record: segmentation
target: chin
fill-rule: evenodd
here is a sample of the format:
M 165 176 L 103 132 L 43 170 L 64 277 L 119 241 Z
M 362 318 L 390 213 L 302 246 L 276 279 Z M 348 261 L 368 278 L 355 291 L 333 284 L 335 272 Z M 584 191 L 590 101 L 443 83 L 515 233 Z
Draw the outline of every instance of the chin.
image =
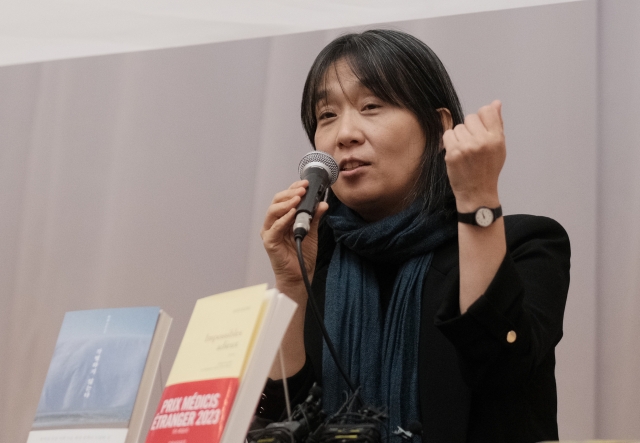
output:
M 370 201 L 364 200 L 361 198 L 355 199 L 351 199 L 347 197 L 342 198 L 338 195 L 336 195 L 341 202 L 346 206 L 357 213 L 366 220 L 371 221 L 378 218 L 371 215 L 379 212 L 378 205 Z

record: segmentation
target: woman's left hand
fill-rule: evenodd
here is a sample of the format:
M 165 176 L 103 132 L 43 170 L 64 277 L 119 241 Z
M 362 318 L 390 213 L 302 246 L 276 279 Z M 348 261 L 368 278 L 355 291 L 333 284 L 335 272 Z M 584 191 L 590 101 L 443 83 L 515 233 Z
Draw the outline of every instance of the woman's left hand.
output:
M 449 180 L 455 196 L 458 212 L 473 212 L 480 206 L 495 207 L 499 205 L 498 192 L 498 178 L 506 157 L 506 151 L 501 112 L 502 103 L 498 100 L 494 100 L 491 104 L 484 106 L 475 114 L 468 115 L 465 119 L 464 124 L 458 124 L 452 129 L 448 129 L 443 136 L 443 141 L 446 152 L 445 159 Z

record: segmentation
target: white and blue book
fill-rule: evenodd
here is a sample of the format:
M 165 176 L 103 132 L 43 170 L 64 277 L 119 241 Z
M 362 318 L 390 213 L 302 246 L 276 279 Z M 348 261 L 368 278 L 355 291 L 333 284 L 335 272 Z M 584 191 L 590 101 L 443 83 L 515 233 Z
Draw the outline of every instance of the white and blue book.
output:
M 162 381 L 157 378 L 158 366 L 172 319 L 158 307 L 135 308 L 104 309 L 67 312 L 64 318 L 42 392 L 28 443 L 69 442 L 134 443 L 144 439 L 145 424 L 150 420 L 155 404 L 151 398 L 155 387 L 156 401 L 162 390 Z

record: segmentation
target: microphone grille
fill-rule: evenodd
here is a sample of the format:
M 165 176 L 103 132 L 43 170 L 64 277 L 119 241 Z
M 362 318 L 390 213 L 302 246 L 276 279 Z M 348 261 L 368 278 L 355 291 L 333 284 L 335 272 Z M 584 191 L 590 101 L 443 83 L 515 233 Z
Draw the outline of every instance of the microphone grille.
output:
M 332 156 L 324 152 L 320 151 L 311 151 L 304 155 L 299 164 L 299 173 L 301 177 L 303 172 L 305 168 L 308 164 L 313 162 L 317 162 L 321 163 L 328 168 L 330 175 L 331 185 L 334 184 L 338 177 L 339 172 L 339 168 L 337 163 Z

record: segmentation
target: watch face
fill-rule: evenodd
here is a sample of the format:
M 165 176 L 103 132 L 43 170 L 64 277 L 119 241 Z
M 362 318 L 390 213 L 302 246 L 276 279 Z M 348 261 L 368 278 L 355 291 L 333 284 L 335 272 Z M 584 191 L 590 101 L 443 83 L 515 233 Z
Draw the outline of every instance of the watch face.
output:
M 483 227 L 487 227 L 493 223 L 494 219 L 494 215 L 492 210 L 488 208 L 484 207 L 478 209 L 475 214 L 475 218 L 477 225 Z

